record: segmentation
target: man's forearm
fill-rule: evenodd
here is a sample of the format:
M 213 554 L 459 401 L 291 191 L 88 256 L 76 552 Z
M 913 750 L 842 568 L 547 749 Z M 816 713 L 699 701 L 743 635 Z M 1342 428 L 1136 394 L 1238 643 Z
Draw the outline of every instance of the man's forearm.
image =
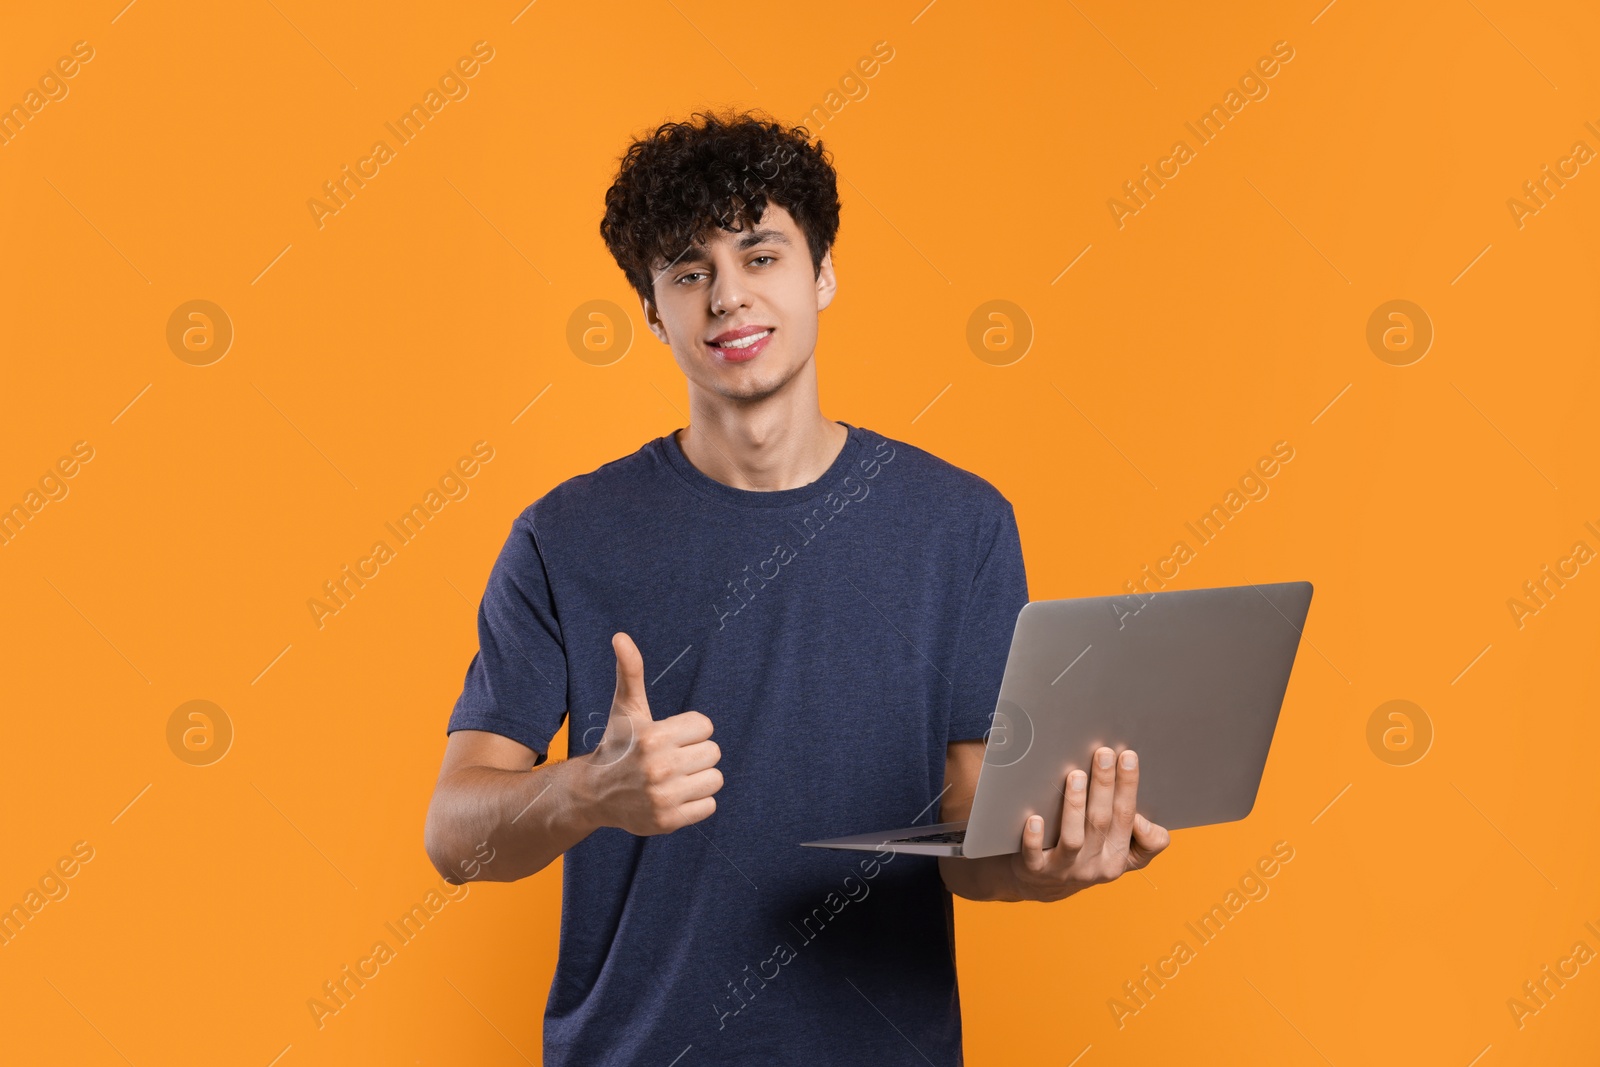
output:
M 581 758 L 547 763 L 523 772 L 484 767 L 463 767 L 437 790 L 426 821 L 425 846 L 429 857 L 445 879 L 455 885 L 472 880 L 513 881 L 535 873 L 601 826 L 585 787 L 588 764 Z
M 969 859 L 954 857 L 940 857 L 939 862 L 941 875 L 946 886 L 954 895 L 977 901 L 1019 901 L 1025 899 L 1013 871 L 1010 855 L 1003 855 Z

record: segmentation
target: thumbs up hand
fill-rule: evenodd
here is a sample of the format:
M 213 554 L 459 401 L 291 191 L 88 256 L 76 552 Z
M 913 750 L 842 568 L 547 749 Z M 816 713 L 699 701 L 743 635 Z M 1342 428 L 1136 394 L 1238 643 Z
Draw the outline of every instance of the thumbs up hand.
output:
M 708 716 L 692 710 L 654 721 L 647 699 L 642 656 L 627 633 L 614 634 L 612 644 L 616 659 L 616 687 L 605 732 L 595 750 L 581 758 L 589 764 L 590 794 L 601 825 L 615 826 L 640 836 L 668 833 L 711 816 L 717 806 L 713 796 L 723 785 L 723 774 L 715 766 L 720 758 L 720 747 L 709 739 L 713 728 Z

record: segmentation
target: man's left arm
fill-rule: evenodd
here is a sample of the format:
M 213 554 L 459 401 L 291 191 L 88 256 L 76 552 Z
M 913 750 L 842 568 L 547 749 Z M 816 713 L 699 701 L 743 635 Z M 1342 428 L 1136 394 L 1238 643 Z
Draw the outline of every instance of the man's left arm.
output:
M 951 893 L 973 900 L 1054 901 L 1145 866 L 1169 844 L 1169 831 L 1135 812 L 1138 778 L 1137 755 L 1130 749 L 1118 754 L 1103 746 L 1095 755 L 1092 778 L 1080 769 L 1071 770 L 1065 783 L 1059 838 L 1045 842 L 1040 815 L 1029 816 L 1024 826 L 1020 853 L 979 858 L 939 857 L 942 879 Z M 945 786 L 939 822 L 963 821 L 969 817 L 985 746 L 983 739 L 954 741 L 947 746 Z

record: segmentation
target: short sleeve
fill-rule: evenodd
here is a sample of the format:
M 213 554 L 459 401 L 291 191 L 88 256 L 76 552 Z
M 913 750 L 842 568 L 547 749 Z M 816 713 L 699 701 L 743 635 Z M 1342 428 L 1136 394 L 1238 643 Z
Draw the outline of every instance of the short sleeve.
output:
M 463 688 L 450 717 L 446 734 L 463 728 L 502 734 L 545 756 L 567 713 L 567 666 L 564 645 L 547 572 L 530 511 L 517 518 L 491 572 L 477 617 L 479 648 L 468 666 Z
M 983 738 L 990 726 L 1001 685 L 1017 618 L 1029 599 L 1019 533 L 1011 505 L 1006 503 L 988 548 L 974 576 L 957 647 L 957 659 L 952 677 L 953 693 L 947 742 Z

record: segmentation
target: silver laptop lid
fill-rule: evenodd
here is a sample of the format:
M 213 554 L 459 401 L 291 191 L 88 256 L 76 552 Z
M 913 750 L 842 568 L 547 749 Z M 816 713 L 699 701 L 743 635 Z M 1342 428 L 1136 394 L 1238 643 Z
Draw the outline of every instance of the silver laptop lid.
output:
M 1145 594 L 1029 602 L 1018 617 L 962 850 L 968 858 L 1019 851 L 1022 826 L 1028 814 L 1042 814 L 1047 844 L 1059 834 L 1065 775 L 1073 767 L 1087 770 L 1096 747 L 1134 748 L 1140 756 L 1138 811 L 1157 824 L 1174 829 L 1243 819 L 1253 807 L 1312 595 L 1309 581 Z

